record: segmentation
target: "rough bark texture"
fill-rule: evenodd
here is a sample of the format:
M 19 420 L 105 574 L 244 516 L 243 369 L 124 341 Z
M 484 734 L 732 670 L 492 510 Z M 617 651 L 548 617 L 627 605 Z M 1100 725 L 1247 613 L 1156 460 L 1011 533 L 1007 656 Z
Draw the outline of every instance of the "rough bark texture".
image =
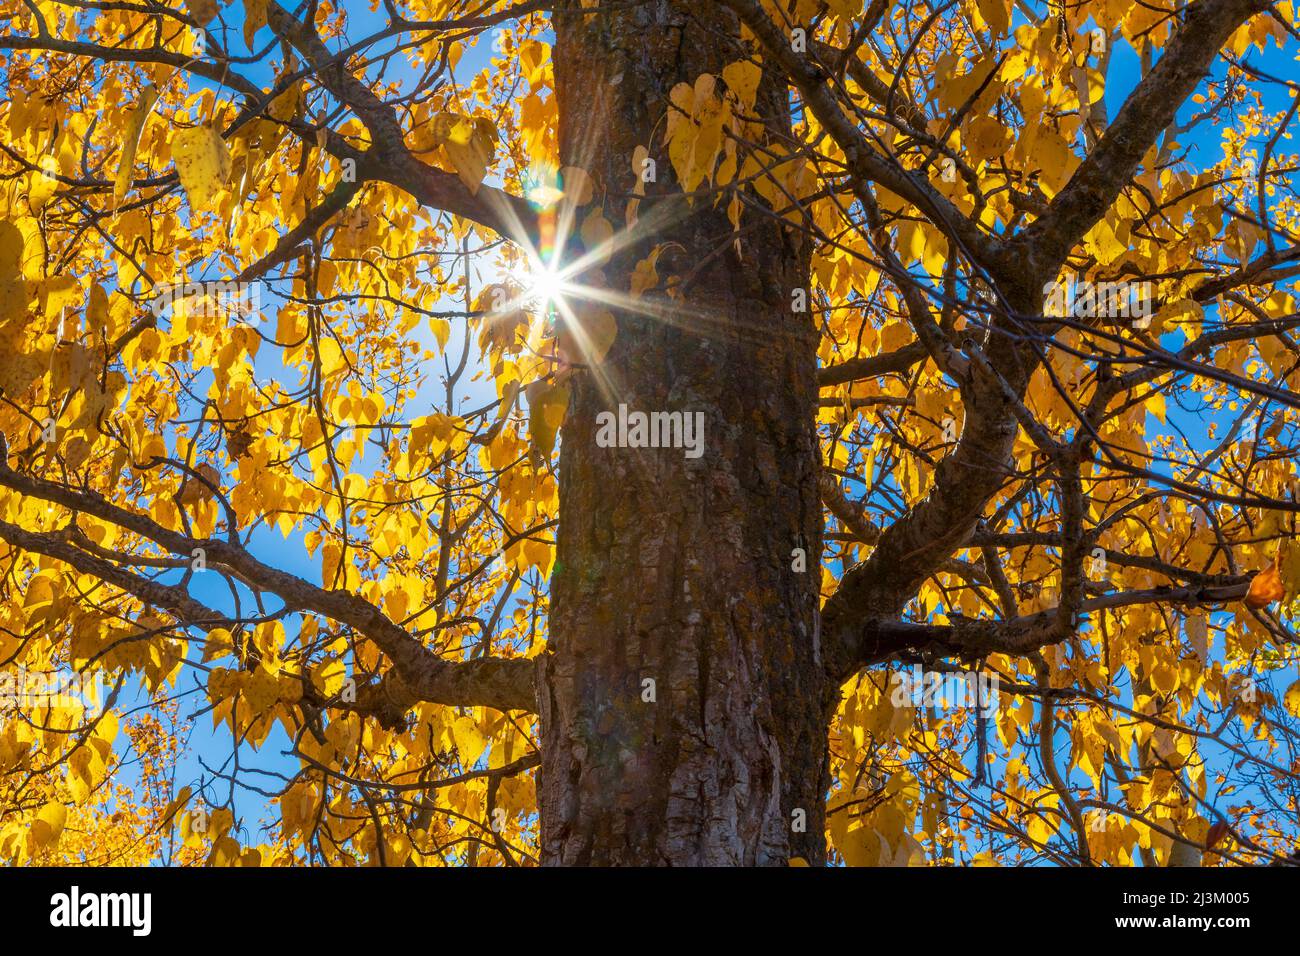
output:
M 810 316 L 791 312 L 791 289 L 807 286 L 807 251 L 797 234 L 769 218 L 731 247 L 724 207 L 676 210 L 644 243 L 616 256 L 603 270 L 610 289 L 625 293 L 635 264 L 656 244 L 666 244 L 657 263 L 661 277 L 694 275 L 671 320 L 618 311 L 618 337 L 602 369 L 578 374 L 566 419 L 560 468 L 560 513 L 548 652 L 541 669 L 542 766 L 539 799 L 545 864 L 642 865 L 783 864 L 794 855 L 822 862 L 827 764 L 826 722 L 831 695 L 817 643 L 821 515 L 817 485 L 815 333 Z M 681 195 L 661 146 L 668 90 L 741 57 L 732 14 L 696 4 L 689 19 L 680 4 L 664 1 L 589 15 L 557 13 L 554 55 L 564 161 L 591 169 L 609 220 L 620 224 L 634 184 L 633 150 L 646 144 L 657 161 L 658 182 L 648 185 L 641 218 L 654 217 L 655 196 Z M 596 415 L 621 403 L 635 411 L 704 412 L 704 454 L 689 460 L 681 449 L 597 448 Z M 775 134 L 790 124 L 781 86 L 764 81 L 757 108 Z M 792 550 L 806 549 L 807 571 L 792 570 Z M 654 680 L 655 702 L 644 701 L 645 679 Z

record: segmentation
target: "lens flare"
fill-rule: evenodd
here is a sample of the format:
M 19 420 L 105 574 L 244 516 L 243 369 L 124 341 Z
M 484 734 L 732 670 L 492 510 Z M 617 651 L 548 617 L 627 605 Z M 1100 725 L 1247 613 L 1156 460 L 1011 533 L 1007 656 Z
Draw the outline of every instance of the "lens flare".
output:
M 524 299 L 535 302 L 545 313 L 560 304 L 568 288 L 567 283 L 557 270 L 539 260 L 528 267 L 515 273 L 514 278 L 522 290 Z

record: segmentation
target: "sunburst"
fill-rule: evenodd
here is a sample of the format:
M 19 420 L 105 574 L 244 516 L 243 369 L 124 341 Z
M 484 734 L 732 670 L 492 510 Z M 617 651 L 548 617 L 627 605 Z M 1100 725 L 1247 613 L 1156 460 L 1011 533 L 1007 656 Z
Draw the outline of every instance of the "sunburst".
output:
M 508 233 L 520 255 L 517 265 L 506 272 L 518 293 L 501 311 L 525 309 L 566 328 L 570 340 L 580 353 L 571 359 L 596 370 L 601 387 L 609 394 L 617 394 L 616 383 L 608 381 L 600 365 L 599 349 L 585 325 L 585 318 L 606 310 L 635 314 L 709 335 L 724 322 L 696 307 L 658 295 L 645 297 L 613 290 L 593 278 L 611 258 L 660 234 L 678 218 L 689 213 L 686 203 L 657 202 L 591 248 L 571 249 L 579 220 L 592 214 L 593 207 L 574 201 L 553 169 L 540 168 L 529 176 L 523 192 L 536 218 L 530 229 L 514 217 L 514 210 L 502 209 L 503 216 L 512 227 Z M 735 332 L 734 316 L 728 322 Z

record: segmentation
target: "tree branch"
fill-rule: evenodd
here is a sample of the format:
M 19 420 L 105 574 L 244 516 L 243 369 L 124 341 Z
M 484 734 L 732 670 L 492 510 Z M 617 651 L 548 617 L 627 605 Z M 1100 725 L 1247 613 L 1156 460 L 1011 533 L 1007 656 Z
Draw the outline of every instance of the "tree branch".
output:
M 289 43 L 304 57 L 329 92 L 357 115 L 371 135 L 372 146 L 364 155 L 365 174 L 402 188 L 425 205 L 474 221 L 513 241 L 532 241 L 536 235 L 535 219 L 526 200 L 482 183 L 473 193 L 456 174 L 434 168 L 416 159 L 405 144 L 403 132 L 394 110 L 347 70 L 345 62 L 330 52 L 313 28 L 291 16 L 279 3 L 268 4 L 268 23 L 274 32 Z
M 1023 257 L 1036 274 L 1053 274 L 1076 244 L 1103 217 L 1123 188 L 1131 181 L 1144 155 L 1209 71 L 1209 66 L 1233 32 L 1243 23 L 1270 7 L 1268 0 L 1198 0 L 1187 7 L 1181 28 L 1155 65 L 1126 100 L 1115 119 L 1048 208 L 1047 212 L 1008 243 L 1013 256 Z
M 877 619 L 866 620 L 857 627 L 849 654 L 841 660 L 834 676 L 842 682 L 858 670 L 903 655 L 959 656 L 974 659 L 996 653 L 1023 656 L 1062 640 L 1057 627 L 1058 609 L 1052 608 L 1035 614 L 1006 620 L 954 618 L 950 624 L 933 624 Z M 1164 603 L 1190 607 L 1228 603 L 1241 600 L 1246 594 L 1252 574 L 1225 586 L 1160 587 L 1137 591 L 1116 592 L 1083 601 L 1079 606 L 1082 612 L 1155 603 Z
M 500 710 L 535 711 L 534 664 L 530 659 L 484 659 L 456 662 L 444 660 L 362 598 L 344 590 L 325 590 L 289 573 L 264 564 L 235 543 L 209 538 L 193 538 L 164 528 L 146 516 L 125 510 L 100 497 L 15 472 L 6 465 L 0 465 L 0 486 L 98 518 L 138 534 L 174 554 L 188 556 L 201 548 L 209 564 L 227 568 L 252 586 L 278 596 L 289 609 L 310 611 L 349 626 L 375 643 L 391 661 L 412 702 L 419 700 L 458 706 L 484 705 Z M 202 620 L 214 612 L 197 602 L 190 603 L 173 587 L 138 577 L 81 551 L 70 556 L 70 544 L 56 548 L 50 540 L 4 525 L 0 535 L 23 549 L 56 557 L 132 593 L 146 603 Z
M 866 137 L 841 108 L 823 70 L 795 51 L 779 27 L 770 19 L 757 0 L 720 0 L 724 5 L 731 8 L 756 37 L 802 96 L 805 104 L 843 152 L 853 191 L 861 199 L 867 195 L 866 182 L 879 183 L 917 207 L 936 227 L 959 242 L 974 261 L 999 276 L 1013 275 L 1012 264 L 1004 259 L 1002 243 L 982 230 L 930 184 L 871 146 Z

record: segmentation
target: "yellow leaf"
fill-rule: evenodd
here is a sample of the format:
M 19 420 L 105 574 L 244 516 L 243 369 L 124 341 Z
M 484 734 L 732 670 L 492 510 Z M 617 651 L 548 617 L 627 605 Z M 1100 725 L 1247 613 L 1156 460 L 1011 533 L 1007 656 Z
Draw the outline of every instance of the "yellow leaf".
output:
M 115 739 L 120 727 L 117 715 L 112 711 L 106 711 L 100 721 L 96 734 L 98 738 L 111 744 Z
M 267 24 L 268 0 L 244 0 L 245 19 L 243 32 L 248 48 L 252 50 L 255 35 L 257 31 Z
M 554 449 L 556 435 L 567 408 L 569 393 L 567 386 L 555 385 L 539 380 L 529 384 L 524 390 L 529 402 L 529 434 L 534 453 L 540 459 L 548 458 Z
M 983 159 L 999 156 L 1007 147 L 1007 126 L 991 116 L 981 115 L 971 119 L 964 140 L 974 159 Z
M 1041 171 L 1041 182 L 1048 187 L 1049 195 L 1054 195 L 1068 181 L 1079 161 L 1071 150 L 1068 142 L 1059 134 L 1047 127 L 1038 130 L 1030 155 L 1030 164 Z
M 441 143 L 456 172 L 472 194 L 476 195 L 491 162 L 497 139 L 497 132 L 494 124 L 486 118 L 471 119 L 451 113 L 439 113 L 434 120 L 435 139 Z
M 144 127 L 158 97 L 158 91 L 153 85 L 149 85 L 142 91 L 141 98 L 133 110 L 123 133 L 123 151 L 119 163 L 113 191 L 115 205 L 126 195 L 130 184 L 136 155 Z
M 1146 400 L 1145 405 L 1148 412 L 1158 418 L 1162 423 L 1166 423 L 1166 403 L 1164 395 L 1158 392 L 1152 392 Z
M 86 319 L 87 331 L 97 333 L 105 331 L 108 327 L 110 319 L 109 312 L 109 302 L 107 294 L 99 283 L 95 283 L 91 286 L 86 311 Z
M 322 582 L 326 588 L 334 588 L 338 586 L 340 579 L 339 574 L 342 552 L 338 545 L 332 542 L 326 544 L 322 550 Z
M 1278 561 L 1285 593 L 1293 595 L 1300 593 L 1300 548 L 1296 548 L 1296 541 L 1290 540 L 1283 544 L 1280 550 Z
M 730 64 L 723 68 L 722 75 L 727 86 L 746 110 L 751 110 L 754 105 L 757 90 L 762 74 L 761 67 L 756 63 L 745 61 Z
M 471 717 L 461 716 L 456 718 L 452 726 L 452 736 L 463 767 L 471 766 L 477 762 L 486 746 L 487 741 L 479 730 L 475 721 Z
M 976 0 L 981 16 L 993 32 L 999 35 L 1006 34 L 1009 24 L 1009 12 L 1007 4 L 1002 0 Z
M 0 220 L 0 280 L 12 280 L 21 277 L 21 265 L 25 242 L 23 234 L 16 224 L 8 220 Z
M 42 807 L 32 825 L 31 833 L 38 845 L 43 846 L 49 845 L 57 840 L 62 832 L 66 821 L 67 809 L 62 803 L 51 802 Z
M 1157 667 L 1151 672 L 1151 681 L 1154 687 L 1163 694 L 1169 694 L 1176 690 L 1179 682 L 1178 668 L 1165 664 Z
M 1300 680 L 1297 680 L 1288 687 L 1283 696 L 1283 707 L 1294 717 L 1300 718 Z
M 538 569 L 544 577 L 549 575 L 553 554 L 552 545 L 547 541 L 530 538 L 522 541 L 521 550 L 523 559 L 530 565 Z
M 999 69 L 999 60 L 994 50 L 973 62 L 969 71 L 965 73 L 957 73 L 955 59 L 951 62 L 940 61 L 938 73 L 943 78 L 935 84 L 933 94 L 943 110 L 953 110 L 965 105 L 971 97 L 976 97 L 974 105 L 977 112 L 984 103 L 995 99 L 1002 92 L 1002 84 L 995 79 L 989 79 Z
M 181 184 L 194 210 L 211 210 L 213 201 L 225 184 L 231 170 L 231 157 L 227 146 L 215 128 L 200 126 L 178 132 L 173 140 L 172 151 Z
M 657 245 L 648 256 L 638 262 L 634 270 L 630 283 L 630 295 L 635 298 L 657 285 L 659 278 L 656 266 L 662 247 Z

